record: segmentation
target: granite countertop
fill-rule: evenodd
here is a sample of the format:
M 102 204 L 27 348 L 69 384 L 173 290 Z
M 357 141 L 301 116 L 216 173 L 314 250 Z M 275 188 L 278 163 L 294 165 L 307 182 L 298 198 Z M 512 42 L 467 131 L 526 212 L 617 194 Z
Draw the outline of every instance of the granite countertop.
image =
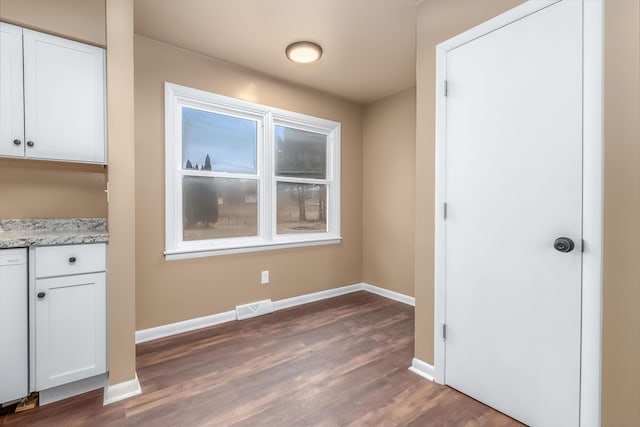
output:
M 108 242 L 108 235 L 105 218 L 75 218 L 73 219 L 18 219 L 0 220 L 0 249 L 36 246 L 43 246 Z

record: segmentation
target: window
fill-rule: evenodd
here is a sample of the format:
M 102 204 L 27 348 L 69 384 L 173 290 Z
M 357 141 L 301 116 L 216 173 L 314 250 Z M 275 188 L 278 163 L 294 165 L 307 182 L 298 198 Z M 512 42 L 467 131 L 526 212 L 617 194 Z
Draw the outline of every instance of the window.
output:
M 299 246 L 336 243 L 340 242 L 340 189 L 339 180 L 340 124 L 335 122 L 260 105 L 165 82 L 166 250 L 167 259 L 173 259 Z

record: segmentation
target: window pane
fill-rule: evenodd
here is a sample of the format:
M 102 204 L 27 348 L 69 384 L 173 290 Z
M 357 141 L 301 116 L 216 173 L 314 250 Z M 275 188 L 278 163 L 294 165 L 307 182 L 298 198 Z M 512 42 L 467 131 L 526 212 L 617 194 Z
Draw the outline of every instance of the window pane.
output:
M 315 233 L 327 231 L 327 219 L 326 210 L 327 190 L 326 185 L 322 185 L 278 182 L 277 187 L 277 234 L 302 233 Z
M 276 176 L 323 179 L 326 178 L 327 135 L 316 133 L 275 125 Z
M 218 172 L 241 173 L 256 174 L 257 123 L 254 121 L 190 108 L 182 107 L 182 153 L 183 169 L 189 169 L 210 170 Z
M 183 241 L 249 236 L 256 236 L 258 232 L 258 180 L 253 180 L 184 176 L 183 181 Z

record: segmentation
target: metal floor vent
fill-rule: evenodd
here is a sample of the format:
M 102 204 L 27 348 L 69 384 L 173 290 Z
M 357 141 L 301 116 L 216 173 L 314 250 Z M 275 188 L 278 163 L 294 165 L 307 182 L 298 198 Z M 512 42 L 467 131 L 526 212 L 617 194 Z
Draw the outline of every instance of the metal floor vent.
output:
M 240 320 L 255 317 L 273 312 L 273 305 L 272 300 L 269 299 L 242 305 L 236 306 L 236 311 L 237 319 Z

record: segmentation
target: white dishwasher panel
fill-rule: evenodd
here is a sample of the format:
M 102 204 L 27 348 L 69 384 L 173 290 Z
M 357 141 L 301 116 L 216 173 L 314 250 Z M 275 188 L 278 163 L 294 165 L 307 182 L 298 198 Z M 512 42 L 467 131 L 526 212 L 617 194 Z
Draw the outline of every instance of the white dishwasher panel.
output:
M 27 251 L 24 247 L 19 249 L 6 249 L 0 250 L 0 404 L 17 400 L 28 395 L 28 322 Z

